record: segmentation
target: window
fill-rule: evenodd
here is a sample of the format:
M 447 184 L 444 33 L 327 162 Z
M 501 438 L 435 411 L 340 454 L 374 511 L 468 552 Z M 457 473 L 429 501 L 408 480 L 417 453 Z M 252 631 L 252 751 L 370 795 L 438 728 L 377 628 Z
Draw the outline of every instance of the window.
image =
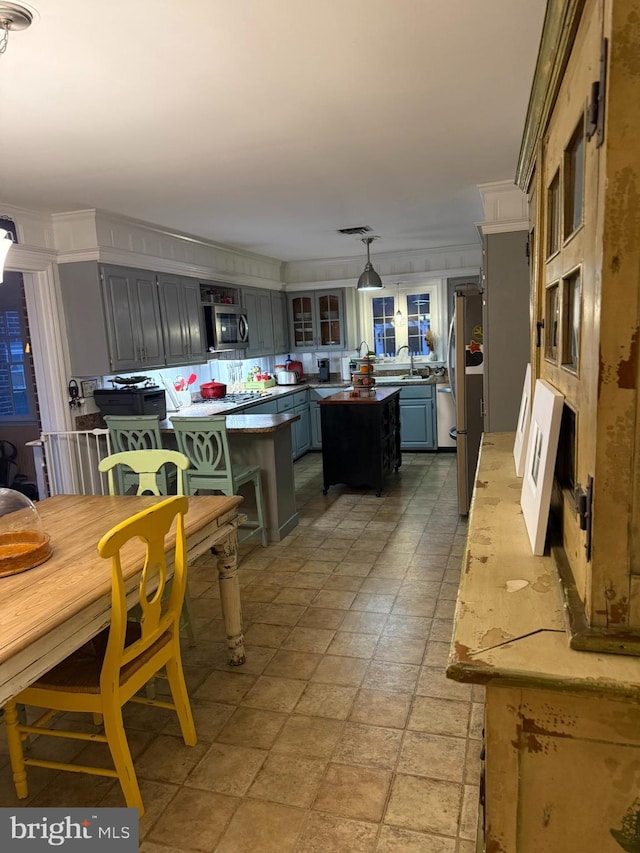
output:
M 558 345 L 559 323 L 560 316 L 559 287 L 557 282 L 546 289 L 545 334 L 545 358 L 555 361 L 557 360 Z
M 9 418 L 19 416 L 28 416 L 30 412 L 24 358 L 24 347 L 19 312 L 14 310 L 0 311 L 0 417 Z
M 564 367 L 577 372 L 579 361 L 581 312 L 581 282 L 580 271 L 576 271 L 565 279 L 563 283 L 563 352 L 562 363 Z
M 582 117 L 565 151 L 564 160 L 564 197 L 565 201 L 564 222 L 564 237 L 567 238 L 582 224 L 583 210 L 584 162 L 584 141 L 583 120 Z
M 548 189 L 547 200 L 547 257 L 550 257 L 558 251 L 560 246 L 560 189 L 559 174 L 557 171 Z
M 369 318 L 371 324 L 364 334 L 366 340 L 371 334 L 373 338 L 372 348 L 378 356 L 394 356 L 401 346 L 407 346 L 415 356 L 430 356 L 433 348 L 440 359 L 444 358 L 445 335 L 438 341 L 434 333 L 434 326 L 437 322 L 438 292 L 439 281 L 427 284 L 420 284 L 398 288 L 396 293 L 382 296 L 368 295 L 370 306 Z M 396 314 L 399 310 L 402 315 L 402 321 L 396 321 Z

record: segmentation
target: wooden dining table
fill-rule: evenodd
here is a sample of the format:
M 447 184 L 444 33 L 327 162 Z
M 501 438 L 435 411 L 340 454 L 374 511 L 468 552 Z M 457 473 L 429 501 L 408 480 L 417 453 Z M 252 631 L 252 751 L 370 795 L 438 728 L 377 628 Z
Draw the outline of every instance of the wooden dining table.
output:
M 58 495 L 36 503 L 44 532 L 50 536 L 52 556 L 44 563 L 21 573 L 0 577 L 0 705 L 30 684 L 109 624 L 111 607 L 111 561 L 100 557 L 97 550 L 98 540 L 116 524 L 164 499 L 152 496 L 102 496 Z M 209 550 L 215 555 L 230 664 L 241 665 L 245 659 L 237 565 L 237 527 L 245 517 L 237 509 L 243 498 L 237 496 L 189 496 L 189 509 L 185 516 L 185 527 L 188 564 Z M 144 559 L 144 545 L 133 540 L 124 547 L 121 556 L 129 604 L 134 604 Z M 175 525 L 166 538 L 167 551 L 171 551 L 175 541 Z

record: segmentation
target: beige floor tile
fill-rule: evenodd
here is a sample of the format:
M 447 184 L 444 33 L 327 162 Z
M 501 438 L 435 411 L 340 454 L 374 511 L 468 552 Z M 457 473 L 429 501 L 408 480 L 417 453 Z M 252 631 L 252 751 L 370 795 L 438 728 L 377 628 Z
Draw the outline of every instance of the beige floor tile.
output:
M 256 683 L 246 695 L 243 701 L 243 706 L 273 711 L 291 712 L 295 706 L 306 685 L 304 680 L 275 677 L 261 676 Z
M 291 579 L 288 585 L 292 587 L 317 590 L 322 588 L 326 582 L 328 577 L 327 574 L 314 573 L 310 572 L 300 572 Z
M 466 739 L 429 734 L 413 731 L 406 731 L 398 763 L 398 772 L 411 775 L 415 775 L 463 783 L 466 743 Z
M 322 589 L 317 594 L 311 606 L 325 608 L 349 610 L 353 602 L 356 597 L 356 593 L 349 591 L 340 590 Z
M 420 664 L 423 658 L 426 645 L 426 640 L 417 639 L 402 637 L 396 637 L 383 635 L 380 639 L 375 654 L 375 659 L 391 661 L 412 664 Z
M 383 631 L 385 635 L 418 639 L 427 639 L 430 631 L 432 622 L 431 618 L 423 617 L 418 617 L 390 614 Z
M 456 853 L 456 843 L 454 839 L 409 831 L 390 826 L 383 826 L 381 830 L 376 853 Z
M 317 653 L 321 654 L 325 653 L 334 636 L 335 632 L 329 629 L 317 628 L 307 628 L 298 626 L 292 630 L 282 648 L 295 651 Z
M 376 561 L 369 575 L 370 578 L 387 579 L 400 581 L 406 576 L 407 568 L 404 561 L 397 562 L 390 560 L 386 555 L 383 559 Z
M 303 810 L 296 808 L 258 800 L 248 800 L 241 802 L 219 844 L 215 849 L 215 853 L 292 853 L 303 826 L 305 815 Z
M 396 597 L 392 612 L 395 615 L 405 615 L 410 616 L 433 617 L 436 607 L 436 600 L 428 595 L 414 595 L 407 593 L 401 593 Z
M 467 736 L 471 704 L 467 702 L 430 697 L 416 696 L 407 726 L 408 729 L 435 734 L 451 735 L 462 738 Z
M 369 663 L 368 659 L 361 659 L 326 655 L 319 664 L 311 680 L 313 682 L 333 684 L 344 686 L 358 687 L 362 682 Z
M 451 641 L 453 629 L 453 619 L 433 619 L 432 628 L 430 634 L 429 639 L 435 641 L 450 643 Z
M 192 694 L 195 700 L 238 704 L 255 683 L 257 679 L 254 675 L 246 675 L 237 671 L 233 672 L 213 671 L 205 680 L 196 692 Z
M 410 710 L 412 693 L 395 693 L 372 690 L 360 690 L 356 698 L 349 716 L 349 721 L 378 726 L 384 726 L 401 729 L 405 727 Z
M 178 847 L 188 841 L 188 850 L 193 851 L 213 851 L 240 803 L 239 799 L 226 796 L 209 791 L 204 791 L 183 787 L 176 795 L 148 835 L 148 841 Z
M 296 714 L 289 717 L 272 748 L 272 753 L 323 759 L 329 759 L 341 737 L 344 729 L 344 724 L 341 720 L 333 719 L 325 719 L 318 716 L 305 716 Z
M 120 787 L 118 782 L 111 778 L 94 776 L 72 772 L 45 770 L 48 783 L 43 787 L 28 800 L 21 800 L 17 801 L 20 806 L 25 805 L 40 809 L 56 807 L 87 807 L 99 804 L 115 785 Z M 34 778 L 32 771 L 40 768 L 29 768 L 28 780 Z M 10 804 L 2 801 L 3 806 Z
M 248 708 L 238 708 L 225 726 L 217 739 L 218 742 L 233 744 L 261 749 L 270 749 L 275 741 L 287 718 L 286 714 Z
M 393 595 L 395 596 L 398 592 L 400 587 L 401 581 L 397 579 L 373 577 L 370 576 L 362 581 L 361 592 L 370 594 Z
M 381 820 L 391 781 L 391 775 L 388 771 L 345 765 L 333 764 L 328 767 L 313 807 L 315 810 L 358 820 L 377 822 Z
M 479 790 L 477 786 L 465 785 L 464 789 L 459 832 L 460 837 L 470 841 L 476 839 L 478 817 L 479 799 Z
M 338 763 L 360 765 L 388 770 L 394 769 L 399 753 L 403 734 L 401 730 L 349 722 L 345 726 L 340 739 L 333 754 L 333 762 Z
M 252 623 L 244 633 L 245 641 L 245 646 L 250 659 L 252 655 L 252 651 L 254 647 L 265 647 L 279 648 L 291 631 L 292 627 L 283 625 L 274 625 L 266 623 Z
M 286 649 L 280 649 L 274 656 L 264 672 L 265 676 L 278 677 L 289 677 L 289 678 L 306 680 L 311 677 L 323 655 L 304 652 L 290 651 Z
M 359 593 L 355 598 L 351 606 L 351 610 L 382 613 L 386 614 L 390 612 L 394 604 L 395 596 L 391 595 L 381 595 L 365 593 Z
M 296 713 L 312 716 L 346 720 L 353 704 L 357 691 L 356 687 L 340 686 L 334 684 L 308 683 L 295 709 Z
M 334 573 L 337 575 L 351 576 L 363 578 L 367 577 L 373 568 L 374 562 L 374 558 L 367 558 L 363 555 L 359 555 L 357 559 L 354 557 L 349 557 L 340 562 Z
M 372 853 L 376 848 L 377 825 L 373 824 L 339 818 L 318 812 L 310 812 L 308 816 L 302 833 L 295 848 L 295 853 Z
M 446 677 L 444 668 L 436 667 L 428 667 L 424 666 L 421 670 L 416 691 L 418 695 L 432 696 L 434 697 L 455 699 L 463 701 L 470 701 L 472 696 L 471 685 L 465 684 L 461 684 Z
M 475 840 L 472 841 L 460 839 L 458 843 L 458 849 L 457 853 L 477 853 L 477 848 Z
M 263 605 L 260 613 L 254 616 L 254 621 L 259 622 L 264 622 L 277 625 L 283 625 L 294 626 L 302 615 L 304 613 L 305 607 L 301 605 L 287 604 L 278 604 L 272 603 L 267 605 Z
M 479 739 L 483 737 L 484 719 L 484 703 L 473 702 L 471 706 L 471 714 L 469 724 L 469 738 Z
M 353 657 L 371 658 L 375 652 L 378 642 L 378 637 L 374 635 L 338 631 L 327 649 L 328 654 Z
M 144 841 L 139 848 L 140 853 L 190 853 L 186 848 L 179 848 L 174 846 L 168 847 L 156 844 L 148 841 Z
M 455 606 L 456 602 L 454 600 L 444 599 L 440 599 L 437 605 L 435 615 L 437 619 L 453 619 L 455 612 Z
M 216 743 L 211 746 L 191 773 L 185 784 L 189 787 L 197 788 L 237 797 L 244 797 L 268 755 L 264 750 L 252 749 L 228 744 Z
M 329 590 L 340 591 L 357 592 L 366 580 L 360 577 L 334 574 L 328 578 L 323 588 L 324 591 L 331 591 Z
M 276 652 L 276 647 L 259 646 L 252 643 L 248 649 L 245 663 L 239 667 L 236 665 L 231 665 L 228 660 L 228 653 L 226 649 L 220 660 L 211 660 L 211 666 L 216 669 L 223 670 L 232 674 L 252 675 L 256 676 L 262 673 Z
M 181 784 L 207 751 L 207 743 L 199 743 L 194 746 L 186 746 L 181 738 L 158 735 L 144 753 L 135 760 L 135 769 L 138 777 L 167 783 Z
M 308 559 L 302 567 L 300 571 L 304 572 L 319 573 L 327 575 L 331 574 L 337 566 L 339 561 L 337 560 L 332 560 L 312 559 L 319 552 L 314 548 L 310 553 Z
M 466 750 L 464 772 L 464 780 L 465 784 L 474 785 L 478 786 L 480 784 L 481 768 L 481 751 L 483 746 L 483 742 L 479 740 L 467 739 L 466 744 Z
M 431 641 L 428 641 L 423 663 L 426 666 L 439 667 L 443 670 L 447 665 L 450 647 L 449 643 Z
M 285 556 L 279 556 L 269 561 L 270 567 L 276 567 L 278 571 L 285 572 L 296 572 L 300 569 L 304 562 L 304 560 L 300 558 L 289 557 Z M 244 569 L 244 564 L 242 564 L 240 569 Z
M 297 627 L 335 629 L 339 628 L 344 620 L 346 615 L 350 615 L 346 611 L 318 608 L 308 608 L 298 622 Z
M 279 604 L 290 604 L 309 605 L 313 600 L 317 593 L 315 589 L 288 587 L 280 590 L 274 601 Z
M 386 614 L 382 613 L 374 613 L 363 611 L 350 611 L 345 615 L 340 627 L 340 631 L 380 635 L 384 629 L 388 618 Z
M 419 673 L 419 667 L 406 664 L 397 664 L 373 660 L 369 666 L 361 686 L 366 689 L 405 693 L 414 690 Z
M 262 582 L 256 582 L 244 587 L 242 591 L 242 600 L 248 602 L 263 602 L 268 603 L 274 600 L 281 590 L 279 585 Z
M 248 792 L 247 797 L 304 808 L 310 807 L 316 795 L 327 764 L 327 760 L 298 757 L 293 762 L 288 755 L 275 754 L 271 752 L 262 766 Z
M 462 786 L 454 783 L 399 774 L 395 777 L 384 819 L 384 824 L 421 832 L 434 833 L 455 837 L 457 832 L 461 804 Z

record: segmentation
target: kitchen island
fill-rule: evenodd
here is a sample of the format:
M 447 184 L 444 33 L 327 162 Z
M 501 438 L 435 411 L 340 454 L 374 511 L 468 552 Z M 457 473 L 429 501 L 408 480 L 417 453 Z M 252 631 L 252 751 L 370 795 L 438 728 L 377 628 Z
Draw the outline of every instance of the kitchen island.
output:
M 226 426 L 233 463 L 241 466 L 258 466 L 261 470 L 266 516 L 267 534 L 269 541 L 280 541 L 299 523 L 296 509 L 291 437 L 291 424 L 299 419 L 298 415 L 288 413 L 265 415 L 245 413 L 226 416 Z M 189 416 L 206 418 L 213 416 L 209 406 L 196 405 L 183 409 L 159 423 L 165 436 L 164 443 L 168 446 L 175 447 L 171 417 Z M 244 499 L 242 511 L 249 516 L 255 515 L 255 494 L 252 486 L 248 485 L 239 490 Z M 223 416 L 223 411 L 214 413 Z
M 341 391 L 318 401 L 321 417 L 323 472 L 323 494 L 327 494 L 329 486 L 343 482 L 354 488 L 375 488 L 376 496 L 380 496 L 386 476 L 393 470 L 397 472 L 401 464 L 401 445 L 399 403 L 400 389 L 396 387 L 377 388 L 374 395 L 369 397 L 353 397 L 351 391 Z

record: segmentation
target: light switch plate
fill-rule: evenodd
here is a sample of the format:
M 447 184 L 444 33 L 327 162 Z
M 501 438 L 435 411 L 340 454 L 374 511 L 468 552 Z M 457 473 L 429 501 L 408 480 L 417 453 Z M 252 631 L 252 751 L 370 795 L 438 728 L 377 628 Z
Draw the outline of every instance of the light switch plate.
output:
M 88 379 L 81 382 L 82 397 L 86 398 L 93 395 L 94 391 L 100 387 L 100 383 L 98 379 Z

